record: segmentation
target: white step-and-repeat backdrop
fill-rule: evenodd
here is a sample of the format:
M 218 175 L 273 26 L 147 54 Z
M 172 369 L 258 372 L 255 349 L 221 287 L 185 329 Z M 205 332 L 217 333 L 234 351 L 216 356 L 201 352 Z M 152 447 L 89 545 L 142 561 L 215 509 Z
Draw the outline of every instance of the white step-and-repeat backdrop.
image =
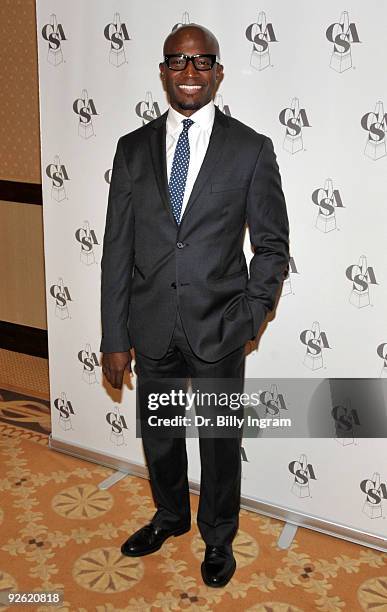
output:
M 387 63 L 385 36 L 387 5 L 353 0 L 343 6 L 332 0 L 317 3 L 295 0 L 291 3 L 198 1 L 191 7 L 177 0 L 164 4 L 138 1 L 37 0 L 37 32 L 39 51 L 42 173 L 52 425 L 52 441 L 83 456 L 144 466 L 141 441 L 135 435 L 135 391 L 125 387 L 122 395 L 110 396 L 103 381 L 100 363 L 100 266 L 111 166 L 118 138 L 160 115 L 168 108 L 157 69 L 166 35 L 181 23 L 197 22 L 211 29 L 219 39 L 225 76 L 215 102 L 225 112 L 273 138 L 283 181 L 291 228 L 291 270 L 284 285 L 274 321 L 269 323 L 258 348 L 247 359 L 246 377 L 269 379 L 263 394 L 267 413 L 295 417 L 301 409 L 286 393 L 285 379 L 308 379 L 310 397 L 319 392 L 321 379 L 374 378 L 372 393 L 361 392 L 359 403 L 348 397 L 348 381 L 336 394 L 334 410 L 329 406 L 338 429 L 336 437 L 280 439 L 264 434 L 243 440 L 243 495 L 247 505 L 385 549 L 387 502 L 387 452 L 385 440 L 358 437 L 377 404 L 378 413 L 385 411 L 386 397 L 382 379 L 387 377 L 387 274 L 386 251 L 387 225 L 387 82 L 382 73 Z M 197 439 L 188 439 L 191 483 L 200 481 L 200 469 Z M 246 258 L 252 257 L 247 235 Z

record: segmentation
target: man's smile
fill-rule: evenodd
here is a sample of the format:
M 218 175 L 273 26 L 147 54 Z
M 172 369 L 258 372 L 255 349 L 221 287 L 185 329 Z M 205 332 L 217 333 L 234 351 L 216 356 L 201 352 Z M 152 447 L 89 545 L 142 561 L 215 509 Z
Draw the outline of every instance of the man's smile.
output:
M 178 87 L 178 88 L 186 93 L 193 94 L 191 93 L 196 93 L 202 89 L 203 87 L 203 85 L 202 85 L 180 84 L 176 86 Z

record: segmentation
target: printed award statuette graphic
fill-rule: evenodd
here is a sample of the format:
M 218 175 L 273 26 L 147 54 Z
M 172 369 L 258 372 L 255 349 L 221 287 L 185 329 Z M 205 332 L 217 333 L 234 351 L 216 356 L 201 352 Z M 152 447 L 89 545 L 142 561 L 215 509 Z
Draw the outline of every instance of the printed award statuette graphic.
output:
M 306 454 L 301 454 L 299 460 L 293 461 L 289 463 L 288 468 L 291 474 L 294 475 L 294 480 L 290 491 L 297 497 L 302 498 L 311 497 L 310 490 L 310 480 L 316 480 L 314 469 L 312 464 L 308 463 Z
M 374 472 L 372 479 L 364 479 L 360 484 L 360 489 L 366 496 L 362 511 L 371 519 L 380 518 L 383 516 L 382 500 L 387 500 L 387 488 L 385 482 L 381 482 L 381 478 L 379 472 Z
M 57 18 L 55 14 L 51 14 L 49 23 L 44 25 L 42 29 L 42 33 L 43 39 L 48 42 L 47 62 L 56 67 L 62 63 L 63 63 L 62 41 L 67 41 L 62 24 L 58 23 Z
M 89 97 L 87 89 L 83 89 L 81 97 L 76 99 L 73 104 L 73 110 L 78 117 L 78 135 L 83 138 L 87 139 L 94 135 L 93 117 L 98 115 L 93 99 Z
M 387 145 L 386 141 L 387 125 L 387 115 L 384 111 L 384 103 L 380 100 L 376 102 L 375 111 L 364 114 L 361 119 L 361 125 L 364 130 L 368 132 L 364 153 L 368 157 L 375 161 L 384 157 L 387 155 Z
M 183 25 L 187 25 L 191 23 L 190 20 L 189 14 L 186 10 L 182 15 L 181 21 L 174 24 L 171 31 L 173 32 L 174 31 L 178 28 Z
M 270 51 L 270 43 L 277 42 L 272 23 L 267 23 L 266 13 L 262 10 L 259 14 L 256 22 L 249 25 L 246 29 L 245 35 L 248 41 L 252 43 L 252 47 L 250 59 L 250 66 L 256 70 L 261 71 L 271 66 Z
M 69 181 L 69 177 L 65 165 L 61 163 L 59 155 L 56 155 L 53 162 L 46 167 L 46 174 L 51 181 L 51 199 L 57 201 L 58 203 L 68 198 L 67 197 L 65 187 L 65 181 Z
M 71 302 L 72 300 L 68 287 L 64 283 L 63 278 L 60 277 L 57 284 L 50 286 L 50 295 L 54 298 L 55 302 L 55 316 L 61 320 L 70 318 L 68 307 L 68 302 Z
M 381 343 L 377 348 L 377 355 L 382 359 L 382 363 L 383 363 L 380 375 L 381 378 L 387 378 L 387 342 L 383 343 Z
M 137 116 L 142 119 L 142 125 L 148 123 L 156 118 L 161 116 L 160 110 L 158 102 L 153 100 L 153 96 L 151 91 L 147 91 L 145 95 L 145 99 L 137 103 L 135 107 L 135 111 Z
M 84 264 L 88 266 L 96 263 L 94 245 L 99 245 L 94 229 L 91 229 L 90 226 L 89 221 L 85 220 L 82 227 L 77 229 L 75 233 L 75 237 L 77 241 L 80 245 L 80 261 Z
M 293 288 L 292 290 L 291 274 L 299 274 L 294 258 L 291 255 L 289 262 L 289 267 L 285 278 L 283 282 L 281 294 L 281 298 L 287 295 L 294 295 Z
M 331 413 L 334 420 L 336 434 L 335 439 L 337 442 L 344 446 L 354 444 L 355 438 L 354 429 L 354 425 L 360 425 L 359 417 L 357 411 L 351 408 L 351 400 L 348 398 L 340 405 L 335 405 L 332 409 Z
M 61 392 L 59 397 L 55 398 L 54 405 L 59 415 L 59 425 L 61 429 L 65 431 L 70 430 L 74 430 L 71 419 L 71 415 L 74 415 L 74 411 L 71 402 L 67 398 L 66 392 Z
M 352 287 L 349 298 L 349 302 L 357 308 L 362 308 L 371 305 L 370 296 L 370 291 L 369 286 L 378 284 L 376 280 L 374 269 L 370 266 L 367 265 L 367 259 L 365 255 L 362 255 L 359 259 L 358 265 L 350 265 L 346 270 L 346 276 L 348 280 L 352 281 Z
M 104 29 L 104 37 L 110 42 L 109 59 L 109 63 L 116 67 L 119 67 L 126 63 L 127 63 L 125 51 L 125 42 L 131 40 L 125 23 L 121 23 L 120 15 L 117 11 L 114 15 L 112 23 L 107 24 Z
M 214 99 L 214 103 L 222 112 L 228 116 L 232 116 L 228 105 L 224 104 L 223 100 L 223 96 L 221 94 L 217 93 Z
M 360 43 L 359 37 L 355 23 L 350 22 L 348 11 L 342 11 L 339 22 L 333 23 L 327 28 L 326 33 L 327 40 L 333 44 L 333 46 L 330 63 L 330 67 L 339 73 L 342 73 L 351 68 L 352 68 L 352 43 Z
M 109 430 L 110 434 L 109 438 L 112 443 L 116 446 L 121 446 L 126 445 L 124 434 L 124 430 L 129 430 L 124 416 L 120 414 L 120 410 L 118 405 L 115 405 L 113 411 L 108 412 L 106 415 L 106 420 L 109 426 Z
M 304 330 L 301 332 L 300 337 L 301 342 L 306 346 L 306 351 L 303 364 L 313 371 L 317 370 L 323 367 L 323 349 L 330 348 L 325 331 L 320 331 L 320 325 L 318 321 L 315 321 L 310 329 Z
M 82 379 L 90 385 L 97 383 L 96 370 L 100 365 L 95 352 L 92 349 L 90 344 L 86 342 L 85 348 L 79 351 L 78 355 L 78 359 L 82 365 Z
M 283 149 L 290 153 L 294 154 L 304 149 L 303 138 L 303 129 L 306 127 L 311 127 L 306 113 L 305 108 L 300 108 L 299 99 L 297 97 L 293 98 L 289 107 L 282 109 L 279 115 L 280 123 L 285 126 L 285 135 L 283 143 Z
M 336 208 L 344 208 L 340 192 L 338 189 L 334 189 L 332 178 L 327 178 L 324 185 L 324 188 L 319 188 L 313 191 L 312 196 L 312 201 L 318 208 L 318 210 L 315 222 L 315 227 L 322 232 L 327 233 L 337 229 L 336 216 Z

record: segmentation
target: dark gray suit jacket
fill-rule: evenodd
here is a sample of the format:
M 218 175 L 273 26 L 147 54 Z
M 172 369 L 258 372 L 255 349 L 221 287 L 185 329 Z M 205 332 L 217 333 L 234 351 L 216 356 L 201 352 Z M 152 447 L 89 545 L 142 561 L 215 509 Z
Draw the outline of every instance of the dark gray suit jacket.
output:
M 101 287 L 102 352 L 126 351 L 131 347 L 153 358 L 161 358 L 168 348 L 174 328 L 177 305 L 192 349 L 201 359 L 214 362 L 256 336 L 267 312 L 273 308 L 277 292 L 287 270 L 289 259 L 289 226 L 279 171 L 271 139 L 254 131 L 234 118 L 226 116 L 216 106 L 214 124 L 205 158 L 179 225 L 175 222 L 168 199 L 165 141 L 167 113 L 118 140 L 111 177 L 103 247 Z M 246 221 L 254 253 L 248 273 L 243 248 Z

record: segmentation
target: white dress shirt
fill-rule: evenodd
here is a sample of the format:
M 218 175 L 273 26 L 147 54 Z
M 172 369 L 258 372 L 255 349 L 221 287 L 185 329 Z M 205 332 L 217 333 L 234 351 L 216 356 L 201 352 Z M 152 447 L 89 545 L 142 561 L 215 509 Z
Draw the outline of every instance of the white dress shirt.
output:
M 191 115 L 190 118 L 194 122 L 188 130 L 188 134 L 190 149 L 190 158 L 186 184 L 182 206 L 181 217 L 184 211 L 207 150 L 215 115 L 215 109 L 213 99 L 210 102 Z M 188 118 L 169 106 L 168 114 L 166 122 L 166 156 L 168 184 L 169 182 L 173 159 L 178 138 L 183 128 L 182 121 Z

